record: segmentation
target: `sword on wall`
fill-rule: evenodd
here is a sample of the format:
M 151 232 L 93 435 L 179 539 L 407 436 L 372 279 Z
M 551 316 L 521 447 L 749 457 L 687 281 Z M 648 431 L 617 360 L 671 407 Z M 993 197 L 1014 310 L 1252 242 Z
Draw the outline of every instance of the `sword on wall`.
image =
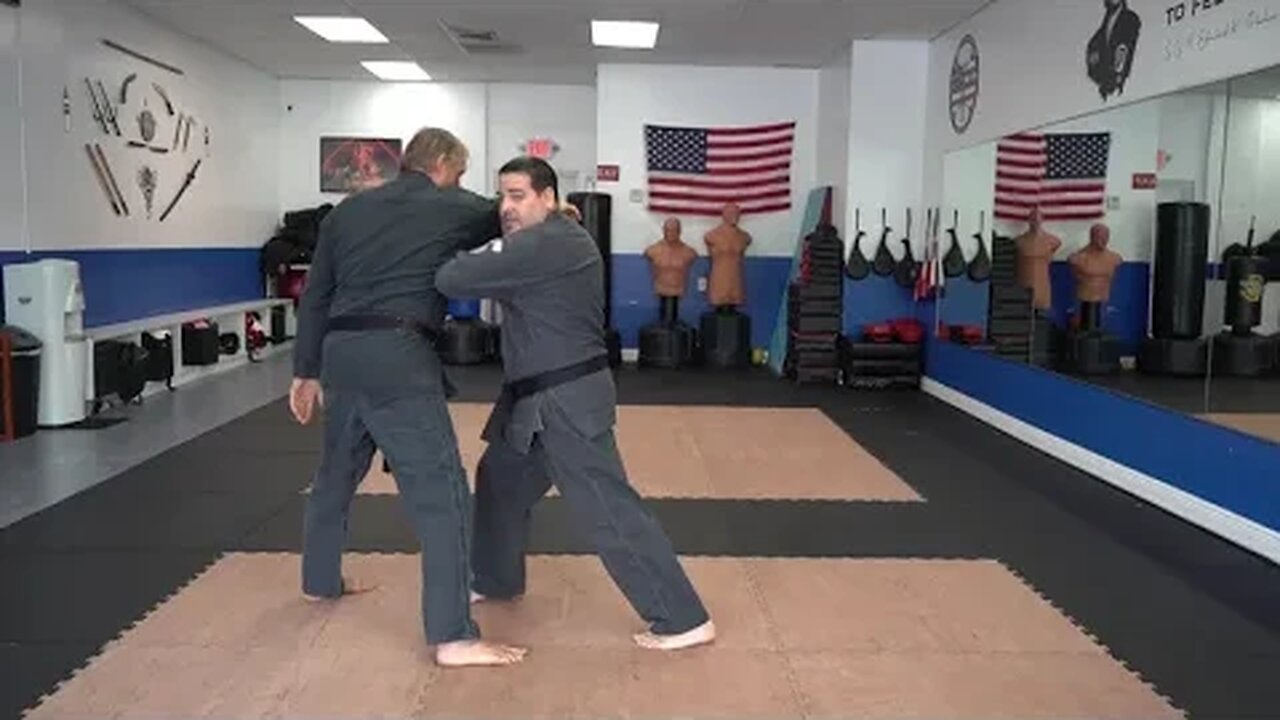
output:
M 198 169 L 203 159 L 197 159 L 197 160 L 185 177 L 184 181 L 159 219 L 162 223 L 176 206 L 194 180 Z
M 115 196 L 108 184 L 102 167 L 99 165 L 98 158 L 95 154 L 90 144 L 86 143 L 85 148 L 86 152 L 93 167 L 95 176 L 101 188 L 108 198 L 113 211 L 118 216 L 122 214 L 122 210 L 118 204 Z
M 95 143 L 93 147 L 99 162 L 114 193 L 124 213 L 127 217 L 130 213 L 124 197 L 120 190 L 106 157 L 100 146 Z

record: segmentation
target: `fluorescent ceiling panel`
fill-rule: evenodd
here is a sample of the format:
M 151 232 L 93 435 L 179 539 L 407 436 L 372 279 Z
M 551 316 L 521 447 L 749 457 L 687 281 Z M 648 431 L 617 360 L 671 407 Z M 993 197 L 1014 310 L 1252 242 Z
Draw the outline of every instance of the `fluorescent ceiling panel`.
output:
M 362 65 L 371 73 L 383 80 L 390 81 L 427 81 L 431 79 L 430 75 L 416 62 L 395 61 L 363 61 Z
M 655 22 L 627 21 L 606 21 L 592 20 L 592 41 L 595 46 L 634 49 L 654 49 L 660 26 Z
M 324 39 L 336 43 L 389 43 L 388 38 L 364 18 L 339 16 L 294 16 L 296 21 Z

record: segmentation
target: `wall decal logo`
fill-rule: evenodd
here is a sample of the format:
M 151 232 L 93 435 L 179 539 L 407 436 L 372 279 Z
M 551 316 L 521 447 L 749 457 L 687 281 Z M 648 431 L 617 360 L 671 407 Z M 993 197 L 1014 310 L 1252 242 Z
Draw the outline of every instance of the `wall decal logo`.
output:
M 949 100 L 949 112 L 951 125 L 955 133 L 962 134 L 969 128 L 976 110 L 980 87 L 979 53 L 976 41 L 972 35 L 965 35 L 958 45 L 953 60 L 950 77 Z
M 1123 94 L 1125 84 L 1130 75 L 1142 24 L 1139 16 L 1128 7 L 1127 0 L 1104 0 L 1104 14 L 1100 25 L 1088 42 L 1086 51 L 1087 76 L 1095 83 L 1103 100 L 1107 100 L 1113 95 Z

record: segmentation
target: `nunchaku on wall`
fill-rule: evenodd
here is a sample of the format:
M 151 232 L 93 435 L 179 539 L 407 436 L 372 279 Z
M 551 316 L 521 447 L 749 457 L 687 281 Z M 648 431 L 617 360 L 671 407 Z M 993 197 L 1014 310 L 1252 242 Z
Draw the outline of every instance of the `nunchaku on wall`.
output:
M 903 248 L 902 257 L 895 257 L 890 247 L 894 230 L 889 224 L 887 209 L 881 207 L 881 234 L 872 258 L 868 258 L 861 249 L 861 241 L 867 235 L 861 225 L 861 212 L 859 207 L 855 212 L 855 233 L 845 265 L 845 273 L 851 280 L 860 281 L 873 274 L 893 278 L 897 284 L 905 288 L 914 287 L 922 269 L 923 261 L 915 259 L 911 243 L 913 217 L 911 207 L 905 210 L 906 229 L 899 241 Z M 945 277 L 952 278 L 967 274 L 973 282 L 984 282 L 990 278 L 991 264 L 984 239 L 985 227 L 985 212 L 979 215 L 979 229 L 973 236 L 977 242 L 977 251 L 972 259 L 966 259 L 958 237 L 960 220 L 959 211 L 955 209 L 951 226 L 946 230 L 949 240 L 949 248 L 941 259 L 941 269 Z M 928 238 L 937 238 L 942 213 L 941 209 L 928 209 L 925 227 Z
M 124 190 L 136 185 L 147 219 L 155 218 L 157 193 L 168 198 L 158 216 L 160 222 L 167 220 L 191 190 L 199 169 L 211 150 L 211 128 L 179 105 L 161 80 L 150 80 L 141 75 L 140 69 L 124 75 L 117 85 L 110 85 L 99 78 L 83 78 L 88 111 L 104 140 L 86 142 L 84 147 L 93 173 L 114 214 L 120 217 L 130 217 L 132 212 Z M 180 77 L 185 75 L 183 70 L 104 38 L 104 46 L 147 65 Z M 176 173 L 168 188 L 157 161 L 166 158 L 180 158 L 185 172 Z M 67 132 L 71 131 L 72 107 L 70 90 L 64 89 L 63 107 Z M 118 159 L 122 155 L 129 159 L 113 165 L 103 147 L 104 142 L 119 147 Z M 129 174 L 117 174 L 119 167 L 137 167 Z

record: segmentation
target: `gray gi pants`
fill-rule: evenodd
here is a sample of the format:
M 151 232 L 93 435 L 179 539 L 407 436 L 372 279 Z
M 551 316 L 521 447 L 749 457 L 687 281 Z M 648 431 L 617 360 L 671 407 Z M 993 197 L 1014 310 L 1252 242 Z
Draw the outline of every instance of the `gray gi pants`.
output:
M 492 438 L 479 463 L 477 475 L 475 527 L 472 562 L 474 590 L 490 598 L 511 598 L 525 591 L 525 564 L 533 507 L 555 483 L 616 584 L 654 633 L 679 634 L 708 622 L 709 616 L 681 565 L 667 536 L 627 480 L 612 430 L 590 440 L 569 425 L 560 408 L 550 407 L 543 417 L 544 429 L 536 435 L 528 454 L 522 454 L 499 438 Z
M 381 391 L 341 391 L 325 388 L 325 451 L 306 505 L 303 564 L 303 589 L 309 595 L 335 597 L 342 594 L 341 561 L 351 501 L 362 478 L 368 471 L 376 447 L 381 448 L 390 465 L 422 548 L 422 607 L 427 643 L 434 644 L 477 638 L 480 633 L 470 614 L 469 590 L 470 496 L 444 394 L 416 388 Z

